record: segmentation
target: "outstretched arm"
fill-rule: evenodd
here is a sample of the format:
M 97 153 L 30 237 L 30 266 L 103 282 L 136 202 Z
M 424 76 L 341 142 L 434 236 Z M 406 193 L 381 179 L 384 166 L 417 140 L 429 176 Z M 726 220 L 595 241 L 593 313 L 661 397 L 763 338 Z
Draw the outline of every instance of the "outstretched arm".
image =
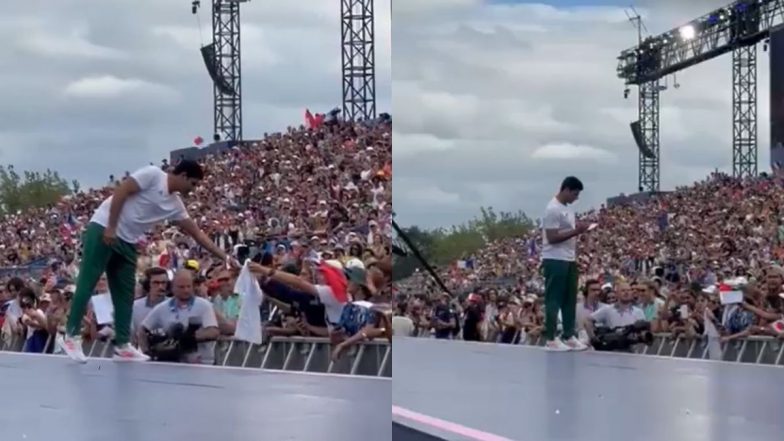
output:
M 215 244 L 196 224 L 191 218 L 186 218 L 186 219 L 175 221 L 175 224 L 185 233 L 192 237 L 196 242 L 215 256 L 224 261 L 228 260 L 228 255 Z

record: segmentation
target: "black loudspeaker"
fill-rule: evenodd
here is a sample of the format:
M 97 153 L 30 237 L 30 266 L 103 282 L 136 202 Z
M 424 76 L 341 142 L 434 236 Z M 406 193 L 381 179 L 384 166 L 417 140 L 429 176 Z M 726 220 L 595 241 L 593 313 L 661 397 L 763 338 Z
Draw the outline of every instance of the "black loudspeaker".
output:
M 201 48 L 201 53 L 209 74 L 215 85 L 224 95 L 235 96 L 235 91 L 226 79 L 217 69 L 218 66 L 216 56 L 214 44 L 210 44 Z
M 651 159 L 655 159 L 655 155 L 648 147 L 645 143 L 642 133 L 640 124 L 639 120 L 638 120 L 631 123 L 630 126 L 633 136 L 640 152 L 645 158 Z

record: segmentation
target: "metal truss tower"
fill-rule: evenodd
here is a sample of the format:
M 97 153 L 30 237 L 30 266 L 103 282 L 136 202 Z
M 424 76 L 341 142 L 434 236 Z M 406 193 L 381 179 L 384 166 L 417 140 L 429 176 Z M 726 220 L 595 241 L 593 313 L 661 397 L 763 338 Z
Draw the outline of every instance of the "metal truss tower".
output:
M 733 78 L 733 176 L 742 178 L 756 176 L 758 171 L 757 166 L 757 58 L 756 45 L 735 47 L 732 52 Z
M 341 0 L 342 65 L 343 117 L 352 121 L 374 119 L 376 115 L 374 28 L 374 0 Z
M 645 145 L 653 154 L 653 158 L 645 157 L 641 151 L 639 155 L 639 171 L 638 180 L 639 190 L 643 192 L 658 192 L 660 188 L 660 154 L 659 131 L 659 116 L 660 110 L 659 97 L 661 88 L 659 79 L 639 84 L 638 101 L 638 112 L 642 137 Z
M 216 57 L 216 70 L 218 75 L 223 77 L 234 92 L 230 94 L 223 93 L 214 84 L 214 134 L 223 141 L 242 141 L 241 66 L 240 33 L 240 4 L 248 0 L 213 0 L 212 9 L 212 19 L 213 41 Z

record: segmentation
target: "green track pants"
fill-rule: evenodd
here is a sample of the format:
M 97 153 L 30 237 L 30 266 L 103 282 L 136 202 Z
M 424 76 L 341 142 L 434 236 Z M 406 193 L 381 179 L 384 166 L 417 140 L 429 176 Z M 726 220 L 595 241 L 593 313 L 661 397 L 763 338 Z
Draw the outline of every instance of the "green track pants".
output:
M 88 303 L 102 274 L 105 272 L 114 307 L 114 320 L 115 344 L 119 346 L 130 342 L 130 331 L 136 279 L 137 251 L 135 246 L 118 238 L 114 244 L 110 246 L 103 242 L 104 227 L 90 222 L 83 236 L 83 250 L 76 288 L 72 301 L 66 329 L 68 335 L 79 335 Z
M 556 336 L 558 317 L 558 312 L 561 311 L 562 325 L 562 339 L 567 340 L 575 335 L 575 329 L 578 276 L 578 271 L 576 262 L 548 259 L 544 259 L 542 264 L 545 281 L 545 330 L 544 335 L 547 341 L 553 340 Z

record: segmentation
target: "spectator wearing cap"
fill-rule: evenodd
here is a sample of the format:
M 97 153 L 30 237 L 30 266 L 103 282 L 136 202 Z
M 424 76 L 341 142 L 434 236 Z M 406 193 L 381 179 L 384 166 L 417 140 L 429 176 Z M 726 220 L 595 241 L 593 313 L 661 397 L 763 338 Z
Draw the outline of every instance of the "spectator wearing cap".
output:
M 241 298 L 239 294 L 234 291 L 234 284 L 235 280 L 231 270 L 223 269 L 215 273 L 215 280 L 218 286 L 217 293 L 213 298 L 212 302 L 219 319 L 219 327 L 222 335 L 233 335 L 236 329 L 236 323 L 239 317 L 241 306 Z
M 377 291 L 375 287 L 369 281 L 369 276 L 364 268 L 356 266 L 345 269 L 348 282 L 347 288 L 351 301 L 344 306 L 335 332 L 331 335 L 333 343 L 336 343 L 332 353 L 332 359 L 336 360 L 352 345 L 384 336 L 391 340 L 392 332 L 391 320 L 385 311 L 372 303 L 373 297 Z

